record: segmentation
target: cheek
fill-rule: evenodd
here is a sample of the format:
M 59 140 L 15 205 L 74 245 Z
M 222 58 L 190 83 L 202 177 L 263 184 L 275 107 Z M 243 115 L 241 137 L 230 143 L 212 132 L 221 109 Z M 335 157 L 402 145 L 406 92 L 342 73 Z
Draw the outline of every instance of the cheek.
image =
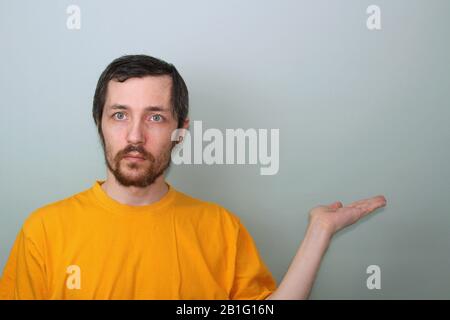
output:
M 105 145 L 107 152 L 114 155 L 115 154 L 122 149 L 126 147 L 127 143 L 125 138 L 121 131 L 116 128 L 113 128 L 115 129 L 109 127 L 105 128 L 103 126 L 103 130 L 102 130 L 105 143 Z
M 172 131 L 170 130 L 155 130 L 150 132 L 149 132 L 146 138 L 146 149 L 157 154 L 158 154 L 166 150 L 171 144 L 171 135 Z

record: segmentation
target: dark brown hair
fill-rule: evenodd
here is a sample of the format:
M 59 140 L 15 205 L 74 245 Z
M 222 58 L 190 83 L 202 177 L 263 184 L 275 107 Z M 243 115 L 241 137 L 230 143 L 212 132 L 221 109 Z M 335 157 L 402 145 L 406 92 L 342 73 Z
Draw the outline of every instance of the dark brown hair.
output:
M 175 66 L 157 58 L 146 55 L 125 55 L 111 62 L 102 73 L 98 81 L 93 101 L 93 107 L 92 111 L 93 117 L 103 144 L 104 146 L 104 140 L 102 132 L 101 123 L 104 105 L 106 100 L 107 89 L 109 81 L 113 80 L 123 82 L 130 78 L 139 78 L 147 76 L 170 75 L 172 79 L 172 90 L 171 94 L 172 110 L 174 116 L 177 120 L 178 128 L 181 128 L 188 114 L 189 105 L 188 92 L 187 86 Z

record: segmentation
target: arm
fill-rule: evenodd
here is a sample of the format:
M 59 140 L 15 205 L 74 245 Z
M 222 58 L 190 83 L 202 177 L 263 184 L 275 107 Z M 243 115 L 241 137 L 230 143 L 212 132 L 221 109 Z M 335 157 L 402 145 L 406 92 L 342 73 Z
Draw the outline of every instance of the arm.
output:
M 327 249 L 331 240 L 331 233 L 318 223 L 310 223 L 307 229 L 305 236 L 284 277 L 277 289 L 266 299 L 287 300 L 296 300 L 307 299 L 310 291 L 312 287 L 323 256 Z
M 14 299 L 19 300 L 40 300 L 47 299 L 46 271 L 43 254 L 37 244 L 22 231 L 19 240 L 19 245 L 17 257 L 16 275 Z
M 15 241 L 4 270 L 2 279 L 0 281 L 0 300 L 21 300 L 46 299 L 47 295 L 46 280 L 46 270 L 42 253 L 36 244 L 26 233 L 22 227 Z
M 328 206 L 319 206 L 310 211 L 309 215 L 310 219 L 305 236 L 285 275 L 277 289 L 269 296 L 265 299 L 286 300 L 299 300 L 308 298 L 323 256 L 327 249 L 334 234 L 343 228 L 356 222 L 364 216 L 378 208 L 386 205 L 386 199 L 382 196 L 373 197 L 373 198 L 357 201 L 345 207 L 340 202 L 336 202 Z

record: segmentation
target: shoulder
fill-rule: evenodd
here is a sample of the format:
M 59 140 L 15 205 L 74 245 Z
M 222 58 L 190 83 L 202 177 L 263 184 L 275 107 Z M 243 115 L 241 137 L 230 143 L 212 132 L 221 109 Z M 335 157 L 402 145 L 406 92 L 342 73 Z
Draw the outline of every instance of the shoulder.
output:
M 197 198 L 177 190 L 177 200 L 175 203 L 175 207 L 182 210 L 179 211 L 186 213 L 191 217 L 201 218 L 201 219 L 210 221 L 213 220 L 229 226 L 236 229 L 239 228 L 240 223 L 240 219 L 238 215 L 228 208 L 218 203 Z
M 72 209 L 83 204 L 83 202 L 88 201 L 87 196 L 87 190 L 86 190 L 70 196 L 44 205 L 36 209 L 30 213 L 23 223 L 22 230 L 25 236 L 33 238 L 33 236 L 37 236 L 45 231 L 46 225 L 48 225 L 61 220 L 63 215 L 70 215 L 73 210 Z

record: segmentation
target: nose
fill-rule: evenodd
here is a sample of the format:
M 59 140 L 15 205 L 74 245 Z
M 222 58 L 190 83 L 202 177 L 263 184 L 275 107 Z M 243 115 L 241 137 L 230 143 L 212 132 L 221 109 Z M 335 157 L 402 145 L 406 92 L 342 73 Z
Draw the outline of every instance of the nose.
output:
M 131 122 L 129 127 L 128 129 L 127 140 L 129 144 L 144 144 L 145 142 L 144 126 L 142 124 L 138 119 L 137 121 Z

